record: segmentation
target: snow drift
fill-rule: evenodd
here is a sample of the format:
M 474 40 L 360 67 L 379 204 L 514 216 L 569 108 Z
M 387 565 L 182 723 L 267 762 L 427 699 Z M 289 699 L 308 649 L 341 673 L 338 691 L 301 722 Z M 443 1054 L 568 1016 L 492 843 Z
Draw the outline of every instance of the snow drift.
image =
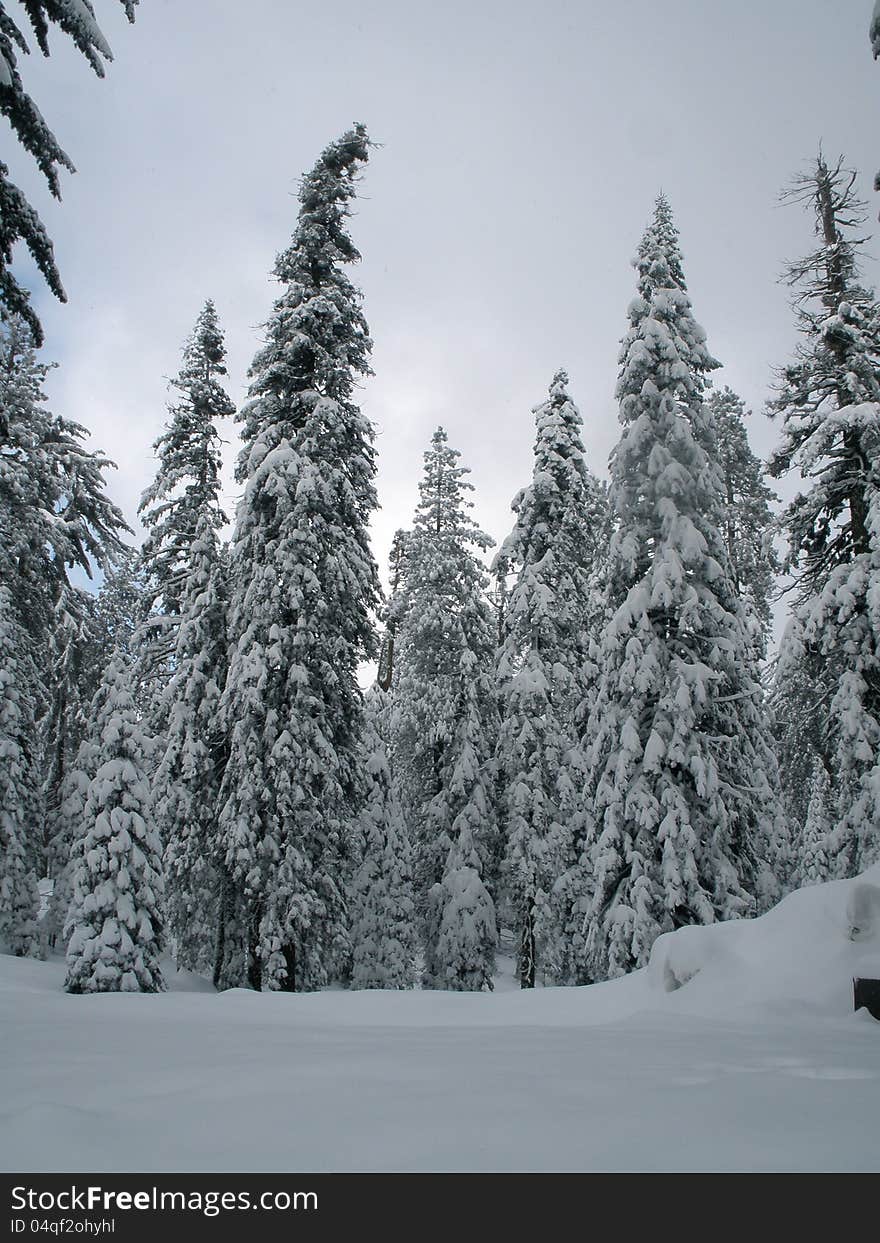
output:
M 769 912 L 758 919 L 688 927 L 660 936 L 654 944 L 647 972 L 653 990 L 671 993 L 687 987 L 681 1001 L 688 1009 L 696 1005 L 709 1013 L 762 1004 L 778 1007 L 797 1002 L 831 1013 L 844 1014 L 853 1010 L 852 977 L 880 978 L 880 863 L 855 879 L 810 886 L 791 893 Z

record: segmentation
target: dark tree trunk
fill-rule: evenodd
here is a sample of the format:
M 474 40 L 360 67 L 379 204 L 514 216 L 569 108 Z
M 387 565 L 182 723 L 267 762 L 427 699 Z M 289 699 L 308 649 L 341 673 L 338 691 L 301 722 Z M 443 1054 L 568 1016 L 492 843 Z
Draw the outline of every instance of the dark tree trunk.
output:
M 247 963 L 247 978 L 249 987 L 256 991 L 262 991 L 262 962 L 259 952 L 259 930 L 262 917 L 262 908 L 258 905 L 251 910 L 248 928 Z
M 732 475 L 728 469 L 726 484 L 727 520 L 726 519 L 728 551 L 734 576 L 734 582 L 737 594 L 741 595 L 741 584 L 739 566 L 739 551 L 736 531 L 735 512 L 735 494 Z
M 221 981 L 225 983 L 226 969 L 227 935 L 232 909 L 233 896 L 232 891 L 232 879 L 224 867 L 221 871 L 221 881 L 217 933 L 213 974 L 213 983 L 215 988 L 221 988 Z
M 214 986 L 219 990 L 244 986 L 247 982 L 247 927 L 244 922 L 240 894 L 234 879 L 225 867 L 220 866 L 220 892 L 213 978 Z
M 296 948 L 293 942 L 285 944 L 282 948 L 282 952 L 286 965 L 286 974 L 284 979 L 280 986 L 280 991 L 293 992 L 297 992 L 296 973 Z
M 868 507 L 863 483 L 854 483 L 849 496 L 850 524 L 853 554 L 857 555 L 870 551 L 870 544 L 868 528 Z M 867 477 L 868 467 L 861 449 L 858 432 L 851 430 L 844 434 L 844 444 L 848 457 L 853 464 L 854 472 L 861 478 Z M 843 396 L 841 400 L 845 404 L 848 398 Z
M 212 979 L 215 989 L 219 989 L 223 973 L 226 939 L 226 914 L 223 895 L 221 894 L 216 943 Z
M 391 622 L 387 627 L 380 655 L 377 676 L 377 682 L 380 688 L 386 692 L 390 690 L 393 681 L 394 661 L 395 628 Z
M 530 901 L 527 907 L 521 930 L 518 971 L 521 989 L 534 988 L 536 979 L 536 943 L 533 908 Z

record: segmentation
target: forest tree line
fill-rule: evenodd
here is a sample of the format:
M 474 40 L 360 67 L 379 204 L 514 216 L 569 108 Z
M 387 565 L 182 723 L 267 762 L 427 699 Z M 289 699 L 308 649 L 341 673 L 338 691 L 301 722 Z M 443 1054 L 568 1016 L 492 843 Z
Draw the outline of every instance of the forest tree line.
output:
M 561 369 L 536 407 L 533 478 L 514 498 L 512 531 L 498 546 L 473 522 L 468 471 L 440 427 L 426 449 L 417 512 L 395 538 L 386 595 L 367 535 L 376 503 L 374 430 L 356 403 L 357 386 L 370 372 L 371 337 L 350 269 L 359 257 L 347 220 L 371 142 L 359 124 L 328 146 L 301 183 L 296 230 L 273 270 L 280 288 L 238 412 L 226 390 L 225 341 L 214 304 L 207 301 L 186 344 L 140 514 L 147 534 L 139 551 L 106 488 L 107 458 L 85 448 L 86 429 L 48 410 L 34 322 L 7 305 L 0 332 L 0 403 L 6 427 L 0 462 L 0 938 L 17 955 L 66 951 L 69 991 L 161 990 L 163 952 L 224 988 L 315 989 L 339 980 L 356 987 L 490 989 L 501 929 L 516 935 L 520 983 L 586 984 L 643 966 L 658 934 L 683 925 L 757 915 L 797 885 L 855 874 L 880 857 L 878 416 L 880 412 L 880 306 L 859 275 L 865 213 L 846 165 L 819 157 L 789 191 L 813 215 L 816 247 L 787 268 L 799 337 L 767 403 L 780 439 L 766 470 L 749 447 L 742 399 L 711 381 L 717 362 L 693 313 L 671 206 L 661 195 L 641 241 L 618 374 L 620 436 L 604 482 L 587 459 L 581 415 Z M 235 472 L 241 491 L 230 542 L 221 501 L 221 423 L 235 416 L 242 441 Z M 767 662 L 772 602 L 780 570 L 787 575 L 790 617 L 780 652 Z M 770 478 L 800 475 L 803 490 L 774 517 Z M 74 569 L 104 574 L 97 594 L 73 584 Z M 376 661 L 377 684 L 363 695 L 358 670 Z M 39 878 L 52 880 L 48 908 L 39 919 Z

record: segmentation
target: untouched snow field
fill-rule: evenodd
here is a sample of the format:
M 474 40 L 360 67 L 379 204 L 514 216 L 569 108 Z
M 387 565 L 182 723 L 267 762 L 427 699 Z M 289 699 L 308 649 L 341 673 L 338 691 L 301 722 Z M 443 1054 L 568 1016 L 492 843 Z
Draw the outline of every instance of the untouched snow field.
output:
M 256 994 L 239 989 L 218 995 L 199 977 L 170 973 L 168 995 L 68 996 L 62 992 L 63 965 L 0 957 L 0 1026 L 4 1051 L 0 1106 L 0 1166 L 7 1171 L 463 1171 L 880 1170 L 880 1022 L 852 1009 L 852 975 L 880 977 L 880 866 L 858 879 L 800 890 L 759 920 L 682 930 L 657 941 L 649 968 L 621 980 L 579 989 L 500 990 L 494 994 L 331 992 L 304 995 Z

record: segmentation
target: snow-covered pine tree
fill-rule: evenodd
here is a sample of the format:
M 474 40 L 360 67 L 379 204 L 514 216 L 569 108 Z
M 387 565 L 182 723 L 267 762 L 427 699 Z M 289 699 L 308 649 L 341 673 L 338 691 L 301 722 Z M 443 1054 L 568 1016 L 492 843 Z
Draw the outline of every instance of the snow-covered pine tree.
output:
M 394 673 L 395 640 L 399 622 L 398 611 L 403 599 L 401 591 L 405 561 L 408 532 L 398 528 L 394 535 L 389 559 L 390 577 L 390 587 L 389 596 L 383 612 L 384 627 L 378 661 L 377 684 L 380 690 L 387 692 L 391 689 Z
M 352 988 L 409 989 L 416 981 L 417 940 L 412 872 L 412 852 L 408 832 L 392 782 L 388 756 L 389 703 L 387 695 L 376 685 L 365 695 L 365 725 L 362 743 L 363 766 L 367 776 L 367 794 L 361 819 L 363 836 L 361 861 L 353 880 L 351 900 L 352 922 Z
M 458 816 L 455 826 L 455 834 L 441 881 L 434 885 L 429 893 L 430 923 L 435 930 L 426 957 L 430 978 L 435 987 L 458 991 L 492 991 L 497 929 L 494 903 L 482 879 L 482 864 L 474 842 L 474 824 L 465 816 Z
M 40 957 L 43 952 L 40 926 L 38 919 L 41 900 L 33 858 L 21 836 L 11 836 L 11 818 L 8 807 L 1 812 L 5 825 L 2 843 L 3 857 L 0 863 L 0 942 L 18 957 Z M 14 797 L 15 789 L 7 792 L 7 797 Z
M 190 553 L 198 524 L 207 518 L 216 532 L 228 521 L 220 508 L 221 439 L 217 427 L 218 420 L 233 416 L 236 408 L 219 380 L 226 375 L 224 340 L 214 304 L 209 299 L 198 316 L 193 331 L 184 345 L 181 369 L 170 385 L 180 396 L 168 406 L 170 420 L 153 447 L 159 464 L 155 478 L 142 495 L 138 512 L 147 531 L 142 547 L 148 602 L 169 617 L 177 617 L 191 567 Z M 174 647 L 173 634 L 169 646 Z
M 275 274 L 284 287 L 267 327 L 267 342 L 252 362 L 250 397 L 240 414 L 244 444 L 237 475 L 245 485 L 234 534 L 230 617 L 231 661 L 222 707 L 230 729 L 230 754 L 223 781 L 221 823 L 227 863 L 248 912 L 249 981 L 255 988 L 315 989 L 345 969 L 350 950 L 343 872 L 363 793 L 360 753 L 362 698 L 356 675 L 360 661 L 376 656 L 371 616 L 379 604 L 378 572 L 368 544 L 367 523 L 375 507 L 373 429 L 352 399 L 357 380 L 369 374 L 370 341 L 359 294 L 344 269 L 360 257 L 345 227 L 359 167 L 368 159 L 369 143 L 364 126 L 358 125 L 327 147 L 301 185 L 299 219 L 290 246 L 277 259 Z
M 94 771 L 95 749 L 87 734 L 82 740 L 70 764 L 59 793 L 59 803 L 52 820 L 53 833 L 48 868 L 53 883 L 51 896 L 41 930 L 46 949 L 65 950 L 67 919 L 73 895 L 74 844 L 81 829 L 83 815 L 88 795 L 89 771 Z
M 60 199 L 59 170 L 76 171 L 25 89 L 18 68 L 17 52 L 28 54 L 29 48 L 21 27 L 7 10 L 7 4 L 0 2 L 0 111 L 7 118 L 18 141 L 36 162 L 54 197 Z M 9 270 L 16 242 L 23 240 L 52 292 L 63 302 L 66 298 L 54 258 L 52 244 L 38 216 L 20 189 L 8 180 L 8 167 L 0 162 L 0 305 L 8 313 L 20 315 L 28 321 L 36 343 L 42 345 L 42 332 L 28 294 Z M 68 35 L 99 77 L 104 76 L 104 61 L 113 60 L 111 51 L 96 21 L 91 3 L 80 0 L 25 0 L 23 7 L 44 57 L 49 55 L 49 29 L 52 24 Z M 134 21 L 134 10 L 138 0 L 120 0 L 130 21 Z
M 814 764 L 813 778 L 810 784 L 810 796 L 807 814 L 801 839 L 796 872 L 798 886 L 803 886 L 823 883 L 829 879 L 828 839 L 832 826 L 829 816 L 830 808 L 830 785 L 827 772 L 820 760 Z
M 761 659 L 765 658 L 771 618 L 770 600 L 780 563 L 770 538 L 774 519 L 769 506 L 776 496 L 765 482 L 762 463 L 750 448 L 745 424 L 746 410 L 744 401 L 726 385 L 709 393 L 708 404 L 715 424 L 723 486 L 724 516 L 722 531 L 737 591 L 746 603 L 755 639 L 756 654 Z
M 519 947 L 518 975 L 522 987 L 534 987 L 538 969 L 554 978 L 565 977 L 567 911 L 553 902 L 554 887 L 575 862 L 576 807 L 585 774 L 575 713 L 586 696 L 591 666 L 590 645 L 601 614 L 597 571 L 608 535 L 608 506 L 604 488 L 586 466 L 580 413 L 567 392 L 568 375 L 561 370 L 553 377 L 548 399 L 535 408 L 536 434 L 532 483 L 514 497 L 515 526 L 496 556 L 493 571 L 514 581 L 505 590 L 498 672 L 501 719 L 497 756 L 503 801 L 504 887 L 516 916 Z
M 98 595 L 83 599 L 79 592 L 70 612 L 78 627 L 74 640 L 61 654 L 64 658 L 53 679 L 53 704 L 58 719 L 44 720 L 46 751 L 59 744 L 62 729 L 71 755 L 64 755 L 64 773 L 54 763 L 49 765 L 46 812 L 51 835 L 48 863 L 54 886 L 45 923 L 47 939 L 63 940 L 72 893 L 73 876 L 72 845 L 80 833 L 90 783 L 100 762 L 100 748 L 90 727 L 92 719 L 102 711 L 107 692 L 100 676 L 116 654 L 124 656 L 131 690 L 141 721 L 153 706 L 140 683 L 138 657 L 140 649 L 138 635 L 145 590 L 140 556 L 128 547 L 118 554 L 114 565 L 107 569 Z M 68 705 L 66 725 L 57 705 L 66 698 Z M 55 647 L 64 641 L 59 636 Z
M 27 800 L 28 820 L 20 825 L 20 839 L 29 868 L 43 874 L 46 829 L 53 829 L 43 810 L 43 775 L 61 777 L 54 769 L 55 749 L 72 750 L 53 731 L 63 723 L 58 714 L 57 649 L 64 617 L 70 612 L 78 625 L 86 619 L 86 594 L 71 587 L 68 573 L 73 566 L 89 575 L 94 565 L 108 567 L 121 550 L 120 534 L 126 527 L 119 509 L 105 496 L 104 470 L 111 464 L 104 456 L 84 450 L 85 429 L 46 410 L 43 386 L 49 366 L 38 363 L 30 330 L 22 318 L 13 316 L 0 325 L 0 409 L 4 413 L 6 435 L 0 460 L 0 586 L 7 594 L 5 608 L 21 649 L 15 676 L 23 679 L 18 695 L 19 711 L 29 718 L 21 726 L 27 738 L 27 764 L 22 777 L 33 784 Z
M 723 489 L 723 537 L 737 593 L 744 605 L 755 660 L 754 679 L 765 683 L 765 663 L 772 619 L 771 600 L 780 563 L 772 541 L 776 523 L 769 504 L 777 498 L 765 481 L 764 466 L 751 449 L 746 429 L 747 412 L 742 399 L 727 386 L 709 391 L 707 403 L 714 424 Z M 759 913 L 772 907 L 785 891 L 790 865 L 791 826 L 777 781 L 773 780 L 777 792 L 775 827 L 763 843 L 754 842 L 759 868 L 752 887 Z M 776 726 L 768 702 L 768 714 L 771 730 Z
M 97 651 L 96 659 L 100 667 L 106 666 L 117 649 L 132 663 L 136 661 L 139 648 L 139 630 L 145 611 L 146 584 L 141 559 L 137 550 L 126 548 L 117 559 L 116 564 L 105 573 L 104 581 L 95 599 L 94 616 Z
M 824 729 L 830 751 L 837 824 L 830 843 L 839 875 L 854 875 L 880 857 L 880 474 L 880 306 L 859 280 L 860 227 L 866 210 L 855 194 L 855 174 L 840 161 L 831 167 L 820 154 L 814 166 L 796 178 L 785 199 L 806 203 L 814 214 L 818 247 L 786 268 L 785 279 L 796 289 L 795 306 L 801 337 L 794 361 L 781 371 L 768 413 L 781 419 L 781 443 L 769 464 L 775 477 L 797 469 L 808 485 L 785 509 L 781 521 L 789 546 L 786 568 L 795 573 L 804 645 L 820 668 L 816 680 L 834 685 Z
M 192 551 L 198 525 L 207 521 L 216 533 L 228 521 L 220 506 L 222 454 L 217 422 L 234 414 L 234 405 L 220 382 L 226 373 L 224 340 L 214 304 L 209 299 L 201 311 L 184 347 L 181 369 L 171 384 L 177 398 L 169 405 L 169 421 L 153 448 L 159 463 L 155 478 L 142 496 L 138 512 L 147 531 L 141 550 L 144 586 L 142 628 L 139 637 L 139 679 L 151 700 L 150 722 L 153 733 L 162 734 L 166 727 L 167 689 L 172 670 L 183 595 L 194 568 Z
M 29 635 L 16 617 L 9 588 L 0 584 L 0 942 L 18 956 L 36 955 L 39 949 L 37 868 L 40 864 L 34 821 L 37 810 L 38 778 L 34 770 L 36 699 L 37 693 Z
M 94 721 L 105 716 L 106 703 L 111 693 L 103 674 L 85 710 L 85 731 L 58 792 L 58 807 L 52 819 L 53 834 L 49 861 L 54 884 L 45 921 L 44 934 L 47 945 L 53 948 L 66 950 L 70 930 L 69 917 L 73 898 L 78 849 L 81 843 L 86 806 L 88 801 L 90 783 L 98 771 L 102 755 L 102 742 L 94 727 Z M 117 652 L 125 657 L 130 684 L 135 681 L 133 660 L 120 648 Z M 105 670 L 116 654 L 111 650 L 103 664 Z
M 802 838 L 808 810 L 814 771 L 818 763 L 827 772 L 834 759 L 834 749 L 827 728 L 835 686 L 831 669 L 804 641 L 803 626 L 795 615 L 787 623 L 772 670 L 769 703 L 772 714 L 784 815 L 787 822 L 787 831 L 780 836 L 780 853 L 772 865 L 782 895 L 797 885 L 797 843 Z
M 486 550 L 493 542 L 471 520 L 466 492 L 473 490 L 457 451 L 449 447 L 445 431 L 438 428 L 426 453 L 418 507 L 408 541 L 400 596 L 393 695 L 393 771 L 415 851 L 416 900 L 425 943 L 426 980 L 436 988 L 481 988 L 492 978 L 495 919 L 487 919 L 496 888 L 500 844 L 496 819 L 493 759 L 498 728 L 494 673 L 495 623 L 485 594 L 488 577 L 474 550 Z M 472 935 L 470 948 L 458 944 L 454 962 L 442 956 L 458 936 Z
M 243 945 L 239 923 L 231 906 L 234 896 L 227 878 L 218 830 L 220 784 L 227 756 L 226 734 L 219 709 L 227 672 L 227 569 L 215 528 L 213 506 L 202 510 L 188 555 L 190 569 L 178 605 L 180 617 L 173 663 L 174 671 L 166 693 L 162 713 L 167 722 L 165 749 L 154 780 L 157 818 L 165 846 L 166 910 L 177 963 L 188 970 L 212 972 L 218 987 L 239 983 L 243 974 Z
M 96 690 L 102 666 L 98 637 L 95 596 L 76 588 L 64 591 L 55 612 L 55 622 L 50 641 L 49 705 L 41 723 L 43 762 L 45 773 L 42 784 L 43 806 L 43 856 L 45 860 L 45 875 L 54 882 L 48 910 L 41 927 L 47 948 L 53 948 L 61 937 L 69 898 L 69 888 L 65 879 L 77 813 L 70 802 L 72 791 L 78 788 L 77 755 L 88 729 L 87 708 Z
M 95 750 L 96 771 L 89 782 L 80 833 L 73 846 L 73 897 L 65 930 L 68 939 L 66 990 L 75 993 L 126 991 L 157 992 L 165 988 L 160 966 L 164 929 L 162 909 L 163 881 L 160 840 L 154 824 L 151 791 L 146 767 L 152 744 L 143 732 L 129 687 L 130 667 L 122 653 L 115 654 L 106 670 L 91 710 L 91 742 Z
M 587 727 L 588 810 L 593 820 L 591 910 L 585 931 L 585 973 L 597 979 L 643 965 L 657 934 L 678 926 L 749 914 L 758 850 L 773 833 L 775 764 L 743 606 L 737 593 L 723 538 L 723 490 L 713 418 L 704 400 L 707 372 L 717 366 L 693 317 L 670 207 L 662 195 L 637 253 L 638 292 L 629 309 L 630 328 L 623 342 L 618 390 L 622 436 L 611 457 L 611 499 L 619 524 L 610 544 L 609 600 L 613 613 L 602 634 L 597 691 Z

